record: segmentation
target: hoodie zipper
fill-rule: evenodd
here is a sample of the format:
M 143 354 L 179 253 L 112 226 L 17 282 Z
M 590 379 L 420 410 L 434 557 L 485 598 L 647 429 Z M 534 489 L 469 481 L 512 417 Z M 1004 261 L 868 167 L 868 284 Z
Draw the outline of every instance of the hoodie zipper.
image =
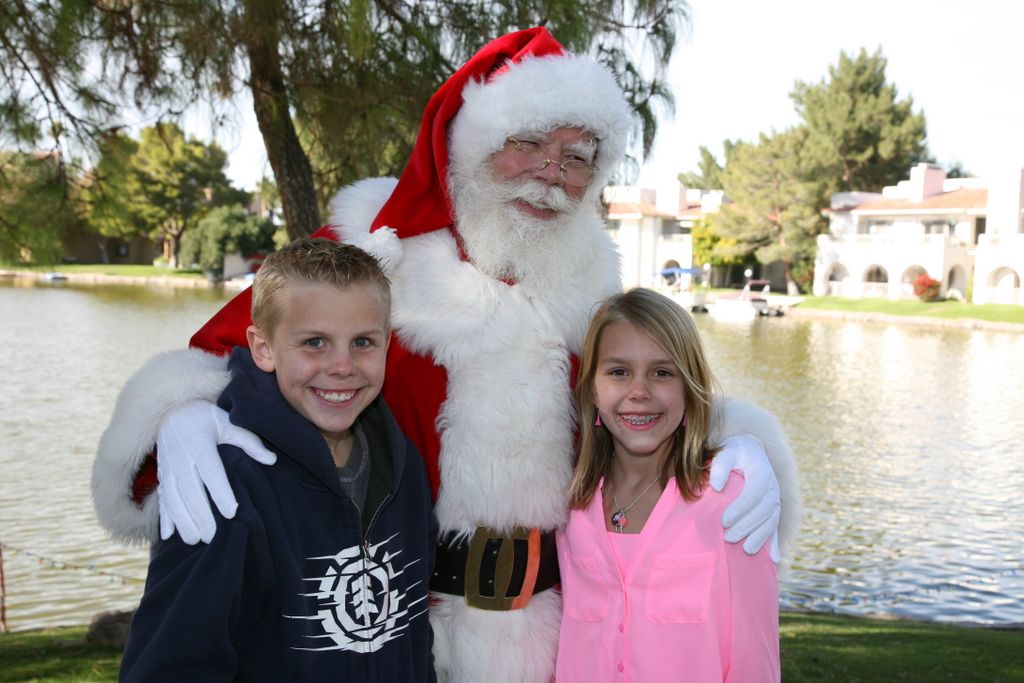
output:
M 369 535 L 378 514 L 390 498 L 390 494 L 387 494 L 382 500 L 371 517 L 364 535 L 362 546 L 362 562 L 363 566 L 361 586 L 363 602 L 364 606 L 371 604 L 369 592 L 369 573 L 368 564 L 370 560 Z M 367 643 L 366 648 L 366 652 L 372 652 L 372 648 L 371 644 Z
M 364 558 L 368 558 L 369 554 L 369 536 L 372 529 L 372 526 L 377 516 L 390 497 L 390 494 L 386 494 L 379 504 L 372 516 L 368 524 L 363 540 Z

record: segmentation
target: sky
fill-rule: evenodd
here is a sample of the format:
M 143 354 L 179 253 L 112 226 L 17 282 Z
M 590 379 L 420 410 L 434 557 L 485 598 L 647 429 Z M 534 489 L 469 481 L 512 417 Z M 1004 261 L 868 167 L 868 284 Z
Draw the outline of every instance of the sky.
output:
M 789 95 L 796 81 L 816 83 L 827 77 L 829 66 L 838 63 L 840 50 L 851 54 L 879 48 L 888 61 L 886 76 L 901 98 L 909 95 L 926 116 L 929 151 L 942 166 L 958 162 L 971 174 L 985 177 L 1024 163 L 1024 2 L 1017 0 L 856 0 L 690 0 L 691 22 L 670 63 L 668 82 L 677 103 L 674 117 L 662 114 L 653 152 L 641 169 L 639 184 L 652 188 L 673 181 L 679 172 L 698 170 L 699 146 L 706 146 L 721 160 L 724 139 L 755 140 L 759 133 L 782 130 L 799 122 Z M 217 140 L 230 154 L 229 174 L 236 184 L 249 188 L 270 171 L 249 102 L 239 100 L 227 114 L 236 121 L 217 128 Z M 213 137 L 204 116 L 194 111 L 185 126 L 205 140 Z
M 886 77 L 901 98 L 909 95 L 926 116 L 929 151 L 942 166 L 960 162 L 969 173 L 983 177 L 1024 160 L 1024 3 L 1013 0 L 859 0 L 850 3 L 833 0 L 690 0 L 692 26 L 670 65 L 668 82 L 677 99 L 675 119 L 662 118 L 654 150 L 641 172 L 640 184 L 653 185 L 681 171 L 696 171 L 701 144 L 723 161 L 722 140 L 730 139 L 756 140 L 759 133 L 785 129 L 800 122 L 789 95 L 797 81 L 816 83 L 827 77 L 829 67 L 838 63 L 841 50 L 856 55 L 862 47 L 871 52 L 879 48 L 887 61 Z

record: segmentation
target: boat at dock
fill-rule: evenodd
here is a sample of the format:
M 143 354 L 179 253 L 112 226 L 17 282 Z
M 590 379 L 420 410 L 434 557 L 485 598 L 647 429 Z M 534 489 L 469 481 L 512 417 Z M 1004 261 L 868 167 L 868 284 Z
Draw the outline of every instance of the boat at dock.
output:
M 64 274 L 59 272 L 44 272 L 39 275 L 39 280 L 47 282 L 58 282 L 67 281 L 68 277 Z
M 706 305 L 710 316 L 716 320 L 733 321 L 746 321 L 753 320 L 759 317 L 769 317 L 780 316 L 784 314 L 784 305 L 771 301 L 770 290 L 770 280 L 749 280 L 738 294 L 732 295 L 719 295 Z

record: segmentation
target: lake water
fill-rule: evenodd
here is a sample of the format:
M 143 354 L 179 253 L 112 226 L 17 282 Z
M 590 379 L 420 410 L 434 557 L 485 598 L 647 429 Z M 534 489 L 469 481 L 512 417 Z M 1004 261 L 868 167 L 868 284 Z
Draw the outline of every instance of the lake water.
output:
M 802 536 L 781 587 L 782 607 L 864 615 L 885 614 L 926 620 L 1004 624 L 1024 622 L 1024 346 L 1024 334 L 924 328 L 843 321 L 778 318 L 728 324 L 697 316 L 719 377 L 727 393 L 757 402 L 776 413 L 790 437 L 800 467 L 807 514 Z M 123 381 L 155 352 L 183 347 L 190 336 L 229 296 L 216 290 L 178 290 L 125 287 L 44 286 L 0 280 L 0 374 L 9 390 L 0 393 L 0 536 L 5 574 L 7 621 L 12 630 L 87 622 L 96 611 L 135 606 L 142 591 L 147 550 L 117 546 L 97 527 L 89 494 L 89 477 L 95 448 Z

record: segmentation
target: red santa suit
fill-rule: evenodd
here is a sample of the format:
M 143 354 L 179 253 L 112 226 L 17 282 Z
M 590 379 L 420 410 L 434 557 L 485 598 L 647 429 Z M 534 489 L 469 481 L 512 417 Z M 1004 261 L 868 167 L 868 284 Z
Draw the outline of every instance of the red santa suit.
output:
M 561 607 L 552 532 L 567 521 L 566 491 L 572 468 L 575 422 L 571 393 L 574 361 L 596 303 L 621 289 L 616 247 L 603 228 L 598 195 L 623 156 L 633 118 L 610 72 L 589 59 L 567 54 L 544 28 L 512 33 L 485 46 L 438 91 L 427 106 L 411 162 L 399 180 L 372 179 L 347 187 L 332 201 L 329 224 L 317 234 L 352 243 L 378 255 L 392 283 L 393 335 L 383 393 L 400 425 L 426 458 L 443 538 L 432 588 L 436 665 L 441 681 L 548 681 L 553 676 Z M 463 250 L 449 194 L 449 162 L 480 171 L 510 135 L 561 127 L 580 127 L 597 139 L 596 173 L 574 219 L 578 236 L 563 268 L 540 284 L 502 281 L 479 270 Z M 243 292 L 193 338 L 193 349 L 159 356 L 135 376 L 125 388 L 98 455 L 93 482 L 101 523 L 124 538 L 154 538 L 156 528 L 154 495 L 135 505 L 127 493 L 169 407 L 194 398 L 214 400 L 227 380 L 225 362 L 221 354 L 244 341 L 249 318 L 248 292 Z M 774 419 L 752 407 L 728 409 L 722 404 L 722 434 L 752 430 L 765 444 L 785 494 L 797 494 L 792 459 Z M 799 506 L 796 498 L 784 502 L 784 524 L 794 529 Z

